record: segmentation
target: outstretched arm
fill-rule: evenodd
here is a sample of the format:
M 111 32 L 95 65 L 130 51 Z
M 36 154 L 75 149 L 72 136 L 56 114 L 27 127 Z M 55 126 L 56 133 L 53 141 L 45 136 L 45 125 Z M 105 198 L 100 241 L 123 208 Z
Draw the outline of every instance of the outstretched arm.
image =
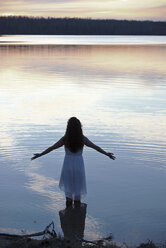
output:
M 109 153 L 104 151 L 103 149 L 91 142 L 88 138 L 84 136 L 83 141 L 84 139 L 84 144 L 89 147 L 90 147 L 103 154 L 109 157 L 114 160 L 115 160 L 115 157 L 113 153 Z
M 48 148 L 41 153 L 38 153 L 34 154 L 34 156 L 30 159 L 33 160 L 50 152 L 53 150 L 58 148 L 64 145 L 64 137 L 61 138 L 61 139 L 52 146 Z

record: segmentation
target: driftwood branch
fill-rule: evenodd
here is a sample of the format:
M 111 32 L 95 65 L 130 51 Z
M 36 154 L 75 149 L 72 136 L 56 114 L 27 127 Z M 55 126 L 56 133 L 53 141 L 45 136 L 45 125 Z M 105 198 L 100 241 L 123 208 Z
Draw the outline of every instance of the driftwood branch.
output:
M 13 234 L 1 233 L 0 232 L 0 236 L 15 238 L 27 238 L 41 236 L 48 234 L 53 237 L 56 237 L 57 235 L 54 229 L 54 222 L 52 221 L 43 231 L 35 233 L 22 235 Z M 51 226 L 52 228 L 50 231 Z
M 29 234 L 20 235 L 14 234 L 0 233 L 0 237 L 3 237 L 9 239 L 15 239 L 30 238 L 39 236 L 43 236 L 43 239 L 48 238 L 46 235 L 49 235 L 49 238 L 55 238 L 54 243 L 56 239 L 57 241 L 58 239 L 57 235 L 54 229 L 54 222 L 52 221 L 43 231 Z M 93 247 L 105 247 L 104 242 L 107 241 L 112 241 L 112 235 L 111 235 L 107 237 L 102 239 L 92 241 L 88 240 L 82 239 L 76 236 L 75 239 L 76 243 L 77 241 L 79 242 L 91 245 Z M 65 242 L 65 238 L 64 241 L 62 238 L 61 242 L 62 248 L 63 246 L 63 242 Z M 70 241 L 70 238 L 69 239 Z

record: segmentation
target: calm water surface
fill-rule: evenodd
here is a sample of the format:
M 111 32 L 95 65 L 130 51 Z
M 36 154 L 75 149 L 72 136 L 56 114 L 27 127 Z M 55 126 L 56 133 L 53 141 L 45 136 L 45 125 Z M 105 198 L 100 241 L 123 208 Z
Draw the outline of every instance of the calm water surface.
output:
M 91 149 L 84 147 L 84 156 L 87 180 L 88 194 L 84 201 L 87 205 L 85 224 L 84 237 L 88 239 L 95 239 L 112 233 L 115 240 L 135 244 L 150 239 L 157 242 L 166 240 L 166 101 L 166 38 L 162 37 L 113 37 L 99 37 L 95 39 L 91 37 L 61 37 L 3 36 L 0 40 L 0 114 L 1 118 L 0 133 L 0 232 L 8 232 L 17 233 L 21 230 L 28 232 L 43 230 L 53 219 L 55 223 L 55 230 L 61 233 L 62 218 L 60 219 L 65 208 L 65 201 L 63 193 L 59 190 L 58 185 L 64 154 L 63 147 L 32 162 L 30 160 L 33 153 L 40 152 L 56 142 L 64 133 L 67 119 L 72 116 L 77 116 L 82 122 L 85 135 L 102 148 L 115 154 L 118 160 L 113 161 Z M 73 216 L 71 212 L 65 215 Z M 85 216 L 85 212 L 81 216 Z

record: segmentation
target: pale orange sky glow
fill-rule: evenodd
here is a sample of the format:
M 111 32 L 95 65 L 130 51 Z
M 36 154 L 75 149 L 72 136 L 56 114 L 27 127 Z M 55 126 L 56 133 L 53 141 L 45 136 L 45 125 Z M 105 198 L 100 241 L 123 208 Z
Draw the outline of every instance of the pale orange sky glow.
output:
M 48 1 L 42 0 L 0 0 L 0 15 L 18 15 L 52 17 L 70 17 L 97 18 L 120 19 L 155 20 L 161 20 L 166 21 L 166 0 L 102 0 L 104 1 L 98 0 L 46 0 Z

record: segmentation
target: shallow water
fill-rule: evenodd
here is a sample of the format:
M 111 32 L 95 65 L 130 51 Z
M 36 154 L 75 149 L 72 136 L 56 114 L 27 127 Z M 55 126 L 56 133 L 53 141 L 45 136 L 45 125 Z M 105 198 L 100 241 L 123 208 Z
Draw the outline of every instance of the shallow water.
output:
M 76 116 L 82 121 L 84 134 L 103 149 L 113 152 L 117 158 L 114 162 L 103 155 L 85 147 L 84 156 L 87 180 L 88 194 L 84 201 L 87 205 L 84 235 L 86 239 L 95 239 L 112 233 L 115 240 L 134 244 L 152 239 L 156 242 L 165 241 L 166 225 L 166 152 L 166 59 L 166 37 L 156 37 L 153 43 L 153 37 L 106 37 L 97 37 L 95 45 L 83 45 L 94 43 L 94 37 L 75 37 L 51 37 L 45 36 L 45 40 L 51 40 L 52 44 L 43 41 L 43 37 L 21 36 L 25 43 L 15 43 L 19 36 L 0 37 L 0 113 L 1 117 L 0 134 L 0 193 L 1 197 L 0 210 L 0 231 L 13 232 L 30 232 L 44 229 L 49 222 L 54 221 L 56 231 L 62 233 L 59 215 L 65 207 L 65 201 L 63 193 L 58 188 L 59 178 L 64 155 L 64 148 L 59 149 L 34 161 L 30 161 L 32 154 L 43 150 L 57 141 L 64 133 L 67 119 L 72 116 Z M 118 40 L 112 45 L 113 38 Z M 105 45 L 100 45 L 102 39 Z M 62 40 L 57 44 L 57 39 Z

